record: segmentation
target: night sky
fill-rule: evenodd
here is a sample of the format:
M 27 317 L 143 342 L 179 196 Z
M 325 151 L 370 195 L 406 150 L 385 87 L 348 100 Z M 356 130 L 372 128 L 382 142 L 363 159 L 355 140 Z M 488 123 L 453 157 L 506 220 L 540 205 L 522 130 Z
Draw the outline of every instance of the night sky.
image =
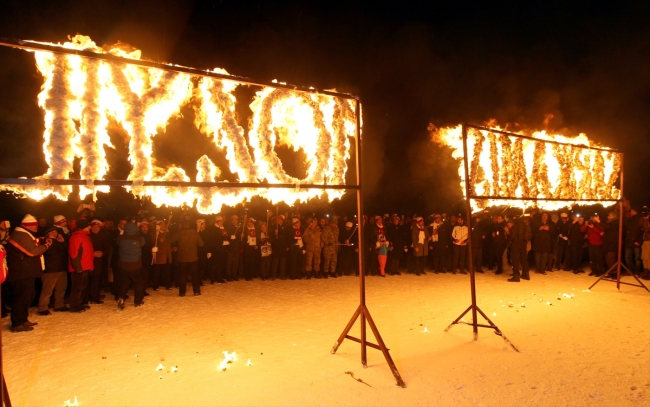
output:
M 233 74 L 359 94 L 364 108 L 364 166 L 367 209 L 384 212 L 454 210 L 462 205 L 456 162 L 451 157 L 451 150 L 432 144 L 426 128 L 430 122 L 438 126 L 453 126 L 465 121 L 480 124 L 492 118 L 512 128 L 546 129 L 570 136 L 584 131 L 592 140 L 625 152 L 625 193 L 636 207 L 650 202 L 650 166 L 647 161 L 650 132 L 650 2 L 560 2 L 472 3 L 448 2 L 426 6 L 397 2 L 336 2 L 154 1 L 60 1 L 4 0 L 0 10 L 0 37 L 62 42 L 75 33 L 88 35 L 100 45 L 122 41 L 142 50 L 145 58 L 204 69 L 221 67 Z M 43 120 L 35 100 L 42 82 L 30 53 L 0 47 L 0 177 L 35 176 L 45 172 L 42 150 Z M 181 162 L 186 155 L 191 166 L 202 153 L 184 145 L 162 161 Z M 177 134 L 188 130 L 176 122 L 160 140 L 159 146 L 180 147 Z M 126 164 L 122 149 L 109 158 Z M 112 176 L 125 176 L 125 171 L 112 170 Z M 547 113 L 554 117 L 545 125 Z

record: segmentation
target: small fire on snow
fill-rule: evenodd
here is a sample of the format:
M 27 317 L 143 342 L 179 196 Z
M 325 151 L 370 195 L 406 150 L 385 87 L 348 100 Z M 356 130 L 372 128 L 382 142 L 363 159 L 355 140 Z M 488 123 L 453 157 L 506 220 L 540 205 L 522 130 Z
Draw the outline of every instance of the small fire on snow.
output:
M 64 401 L 63 406 L 64 407 L 76 407 L 78 403 L 77 398 L 75 395 L 74 400 L 75 401 L 68 400 Z
M 219 366 L 219 370 L 224 371 L 226 371 L 227 367 L 228 364 L 233 362 L 237 360 L 236 357 L 236 353 L 234 352 L 230 353 L 227 351 L 223 351 L 224 359 L 220 362 Z

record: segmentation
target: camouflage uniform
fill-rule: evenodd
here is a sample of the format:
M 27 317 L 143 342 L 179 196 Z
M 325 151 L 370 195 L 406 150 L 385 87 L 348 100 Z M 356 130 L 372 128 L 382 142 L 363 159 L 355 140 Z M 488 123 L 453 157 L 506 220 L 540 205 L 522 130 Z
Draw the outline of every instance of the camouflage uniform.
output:
M 305 270 L 307 274 L 307 278 L 310 278 L 312 273 L 312 264 L 314 272 L 318 274 L 320 270 L 321 232 L 319 228 L 316 227 L 314 228 L 307 228 L 303 234 L 303 241 L 305 242 L 306 258 Z
M 339 231 L 338 226 L 334 223 L 330 223 L 324 227 L 321 233 L 321 240 L 324 245 L 323 252 L 324 259 L 323 260 L 324 264 L 323 271 L 326 277 L 329 272 L 332 276 L 336 275 L 337 260 Z

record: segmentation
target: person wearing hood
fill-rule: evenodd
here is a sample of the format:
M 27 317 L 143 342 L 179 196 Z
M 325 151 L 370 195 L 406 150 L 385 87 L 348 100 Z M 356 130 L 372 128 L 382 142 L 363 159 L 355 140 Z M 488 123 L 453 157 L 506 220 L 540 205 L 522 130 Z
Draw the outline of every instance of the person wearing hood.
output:
M 68 270 L 71 274 L 71 290 L 69 299 L 70 307 L 70 312 L 82 312 L 86 310 L 83 304 L 83 299 L 87 290 L 88 278 L 89 273 L 94 270 L 94 249 L 89 235 L 90 229 L 89 221 L 80 218 L 76 223 L 77 228 L 72 234 L 70 238 L 68 250 L 69 257 Z
M 61 235 L 68 241 L 71 236 L 70 231 L 68 227 L 68 223 L 66 217 L 62 215 L 57 215 L 53 217 L 54 221 L 54 222 L 53 226 L 59 229 L 59 234 Z
M 177 254 L 177 258 L 179 265 L 179 296 L 183 297 L 186 293 L 187 277 L 189 276 L 192 282 L 193 292 L 195 296 L 201 295 L 197 264 L 198 260 L 198 247 L 203 246 L 204 242 L 195 227 L 191 227 L 188 221 L 181 221 L 180 228 L 171 238 L 171 243 L 177 242 L 178 246 Z
M 142 248 L 145 243 L 144 239 L 141 235 L 138 226 L 132 222 L 125 222 L 123 233 L 117 237 L 116 242 L 118 249 L 118 266 L 120 270 L 121 278 L 121 283 L 119 286 L 117 295 L 118 299 L 118 309 L 123 310 L 127 296 L 127 291 L 130 285 L 133 284 L 134 292 L 134 304 L 136 307 L 143 304 L 144 292 L 144 285 L 142 279 Z
M 12 232 L 6 248 L 6 258 L 9 272 L 5 283 L 13 285 L 14 291 L 14 300 L 11 310 L 11 332 L 18 332 L 31 331 L 37 323 L 28 322 L 28 309 L 35 296 L 35 279 L 42 275 L 44 267 L 43 253 L 51 246 L 52 242 L 46 239 L 44 243 L 34 236 L 38 227 L 38 221 L 31 215 L 26 215 L 19 226 Z
M 413 249 L 413 256 L 414 264 L 413 268 L 416 275 L 426 274 L 424 269 L 428 253 L 428 245 L 430 238 L 427 228 L 424 227 L 424 219 L 421 217 L 416 217 L 411 230 L 411 241 Z

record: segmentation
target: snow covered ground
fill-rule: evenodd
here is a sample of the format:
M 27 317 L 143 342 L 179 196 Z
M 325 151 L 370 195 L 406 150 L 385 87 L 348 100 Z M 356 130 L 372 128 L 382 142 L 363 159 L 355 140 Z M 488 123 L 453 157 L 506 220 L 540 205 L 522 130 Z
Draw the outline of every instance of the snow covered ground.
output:
M 559 271 L 516 284 L 507 283 L 505 277 L 489 274 L 476 276 L 479 305 L 522 352 L 518 354 L 489 329 L 479 329 L 479 341 L 472 341 L 471 326 L 457 325 L 445 334 L 444 329 L 470 305 L 469 276 L 447 275 L 403 276 L 367 279 L 367 305 L 407 386 L 398 387 L 381 353 L 368 347 L 368 369 L 361 367 L 359 345 L 346 339 L 335 356 L 329 352 L 358 305 L 358 279 L 351 277 L 321 280 L 239 282 L 203 287 L 203 296 L 179 298 L 176 291 L 155 292 L 140 309 L 128 302 L 125 311 L 119 312 L 113 300 L 81 314 L 56 314 L 46 317 L 30 316 L 39 325 L 30 333 L 10 333 L 8 319 L 3 320 L 4 372 L 14 406 L 59 406 L 76 396 L 79 406 L 202 405 L 330 405 L 553 406 L 650 406 L 650 294 L 640 288 L 624 286 L 619 294 L 614 283 L 601 282 L 590 292 L 583 292 L 594 280 L 590 277 Z M 219 371 L 223 351 L 236 352 L 238 360 Z M 351 372 L 368 385 L 357 381 L 344 372 Z M 358 335 L 358 322 L 351 334 Z

